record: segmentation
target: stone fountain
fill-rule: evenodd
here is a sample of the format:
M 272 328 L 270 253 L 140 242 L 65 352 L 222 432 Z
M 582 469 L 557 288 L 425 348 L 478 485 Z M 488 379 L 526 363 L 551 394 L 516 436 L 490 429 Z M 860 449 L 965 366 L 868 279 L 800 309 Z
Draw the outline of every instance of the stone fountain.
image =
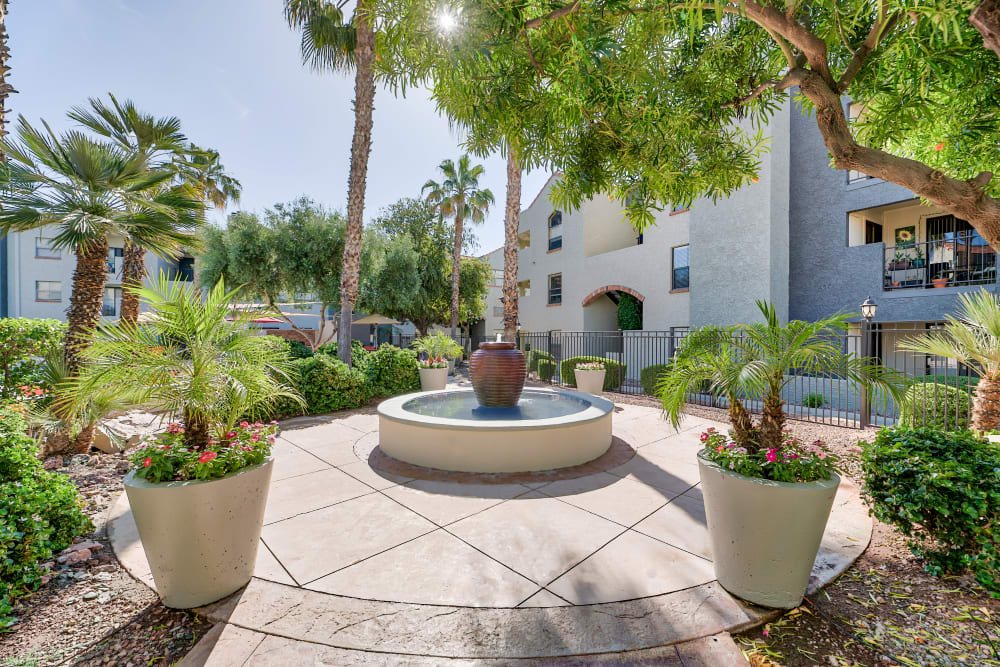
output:
M 394 397 L 379 404 L 379 446 L 385 454 L 408 463 L 443 470 L 488 473 L 541 471 L 582 464 L 601 456 L 611 446 L 613 403 L 598 396 L 556 389 L 525 389 L 525 358 L 513 343 L 500 341 L 482 343 L 470 358 L 470 372 L 473 388 L 425 392 Z

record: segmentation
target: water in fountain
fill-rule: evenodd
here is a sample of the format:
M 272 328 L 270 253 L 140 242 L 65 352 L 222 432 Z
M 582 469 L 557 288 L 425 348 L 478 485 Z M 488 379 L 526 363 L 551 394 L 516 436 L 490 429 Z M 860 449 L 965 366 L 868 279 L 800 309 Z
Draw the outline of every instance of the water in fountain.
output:
M 582 412 L 592 405 L 586 398 L 564 394 L 531 390 L 523 391 L 517 405 L 513 407 L 482 407 L 473 392 L 463 391 L 438 393 L 420 396 L 406 402 L 401 406 L 406 411 L 425 416 L 452 419 L 480 421 L 530 420 L 560 417 Z

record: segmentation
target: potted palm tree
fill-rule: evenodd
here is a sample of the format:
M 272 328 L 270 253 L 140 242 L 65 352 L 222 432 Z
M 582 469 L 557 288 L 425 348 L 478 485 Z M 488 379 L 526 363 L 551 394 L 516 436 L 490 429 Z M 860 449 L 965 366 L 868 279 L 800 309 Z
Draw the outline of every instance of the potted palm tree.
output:
M 600 396 L 603 391 L 603 388 L 606 370 L 603 362 L 599 361 L 594 361 L 590 362 L 582 362 L 575 365 L 574 373 L 577 389 L 582 392 Z
M 727 405 L 733 430 L 727 435 L 710 429 L 700 436 L 705 446 L 697 455 L 716 575 L 721 585 L 733 594 L 760 605 L 790 609 L 801 603 L 839 483 L 835 459 L 820 441 L 804 444 L 786 432 L 782 393 L 799 373 L 844 379 L 853 389 L 872 390 L 877 402 L 884 404 L 900 395 L 900 375 L 866 359 L 844 354 L 836 343 L 847 330 L 846 316 L 840 315 L 815 322 L 791 321 L 782 325 L 772 304 L 757 302 L 765 320 L 761 323 L 700 329 L 688 336 L 676 358 L 661 375 L 657 391 L 667 415 L 676 428 L 688 397 L 707 383 L 710 391 Z M 745 402 L 756 401 L 763 407 L 759 423 L 755 424 Z
M 908 338 L 901 343 L 900 348 L 923 354 L 953 359 L 975 371 L 980 377 L 972 407 L 971 418 L 971 429 L 981 433 L 1000 428 L 1000 303 L 997 296 L 982 289 L 973 293 L 959 295 L 959 304 L 955 315 L 947 315 L 943 330 L 929 332 L 924 336 Z
M 273 463 L 269 451 L 277 430 L 276 423 L 258 422 L 281 397 L 303 401 L 289 386 L 290 359 L 251 326 L 249 311 L 227 319 L 235 292 L 226 292 L 221 280 L 202 301 L 202 294 L 184 283 L 168 282 L 162 273 L 156 289 L 139 289 L 139 296 L 156 315 L 141 326 L 125 321 L 99 329 L 83 355 L 84 365 L 72 392 L 78 403 L 112 388 L 128 403 L 158 409 L 173 420 L 161 434 L 139 445 L 128 454 L 134 468 L 123 481 L 159 596 L 167 606 L 188 609 L 223 598 L 246 584 L 252 575 Z
M 422 337 L 415 341 L 413 347 L 420 355 L 427 355 L 418 362 L 421 387 L 422 391 L 442 390 L 446 388 L 449 371 L 449 364 L 448 359 L 462 354 L 462 347 L 450 337 L 439 331 L 434 334 Z

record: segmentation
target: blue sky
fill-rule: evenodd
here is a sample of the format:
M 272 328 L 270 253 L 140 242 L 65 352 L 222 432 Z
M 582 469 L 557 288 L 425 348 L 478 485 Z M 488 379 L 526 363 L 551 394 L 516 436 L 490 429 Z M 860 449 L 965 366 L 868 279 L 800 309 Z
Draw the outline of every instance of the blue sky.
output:
M 305 194 L 330 207 L 343 210 L 346 204 L 349 152 L 353 128 L 353 77 L 313 73 L 300 63 L 297 34 L 285 26 L 281 0 L 23 0 L 11 3 L 8 25 L 11 53 L 9 82 L 20 92 L 7 102 L 14 118 L 21 113 L 33 122 L 43 117 L 57 128 L 67 127 L 65 112 L 72 106 L 109 92 L 132 99 L 150 113 L 179 116 L 190 139 L 220 151 L 224 165 L 244 184 L 242 208 L 253 211 Z M 423 91 L 411 91 L 404 100 L 380 89 L 376 95 L 372 154 L 369 165 L 365 221 L 383 207 L 403 196 L 417 196 L 427 178 L 437 178 L 436 166 L 443 158 L 458 158 L 460 140 Z M 497 201 L 486 223 L 476 231 L 483 252 L 503 244 L 503 203 L 505 195 L 505 162 L 501 155 L 482 160 L 486 170 L 482 184 L 492 190 Z M 522 205 L 530 204 L 549 174 L 538 171 L 524 175 Z

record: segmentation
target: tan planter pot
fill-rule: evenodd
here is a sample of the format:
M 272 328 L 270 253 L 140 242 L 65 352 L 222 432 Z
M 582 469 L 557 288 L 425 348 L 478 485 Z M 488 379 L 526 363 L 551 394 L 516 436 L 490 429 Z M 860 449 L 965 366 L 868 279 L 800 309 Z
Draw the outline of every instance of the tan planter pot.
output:
M 438 391 L 445 390 L 450 369 L 446 368 L 419 368 L 419 373 L 421 388 L 422 391 L 430 391 L 434 390 Z
M 840 480 L 835 474 L 832 479 L 805 483 L 785 483 L 746 477 L 724 469 L 698 453 L 700 475 L 716 577 L 726 590 L 745 600 L 768 607 L 790 609 L 799 605 L 805 592 Z
M 181 609 L 201 606 L 224 598 L 248 583 L 254 568 L 273 465 L 273 458 L 259 465 L 216 480 L 157 483 L 149 483 L 129 473 L 123 482 L 158 594 L 166 606 Z
M 603 392 L 603 387 L 606 370 L 584 370 L 574 369 L 574 374 L 578 391 L 600 396 Z

